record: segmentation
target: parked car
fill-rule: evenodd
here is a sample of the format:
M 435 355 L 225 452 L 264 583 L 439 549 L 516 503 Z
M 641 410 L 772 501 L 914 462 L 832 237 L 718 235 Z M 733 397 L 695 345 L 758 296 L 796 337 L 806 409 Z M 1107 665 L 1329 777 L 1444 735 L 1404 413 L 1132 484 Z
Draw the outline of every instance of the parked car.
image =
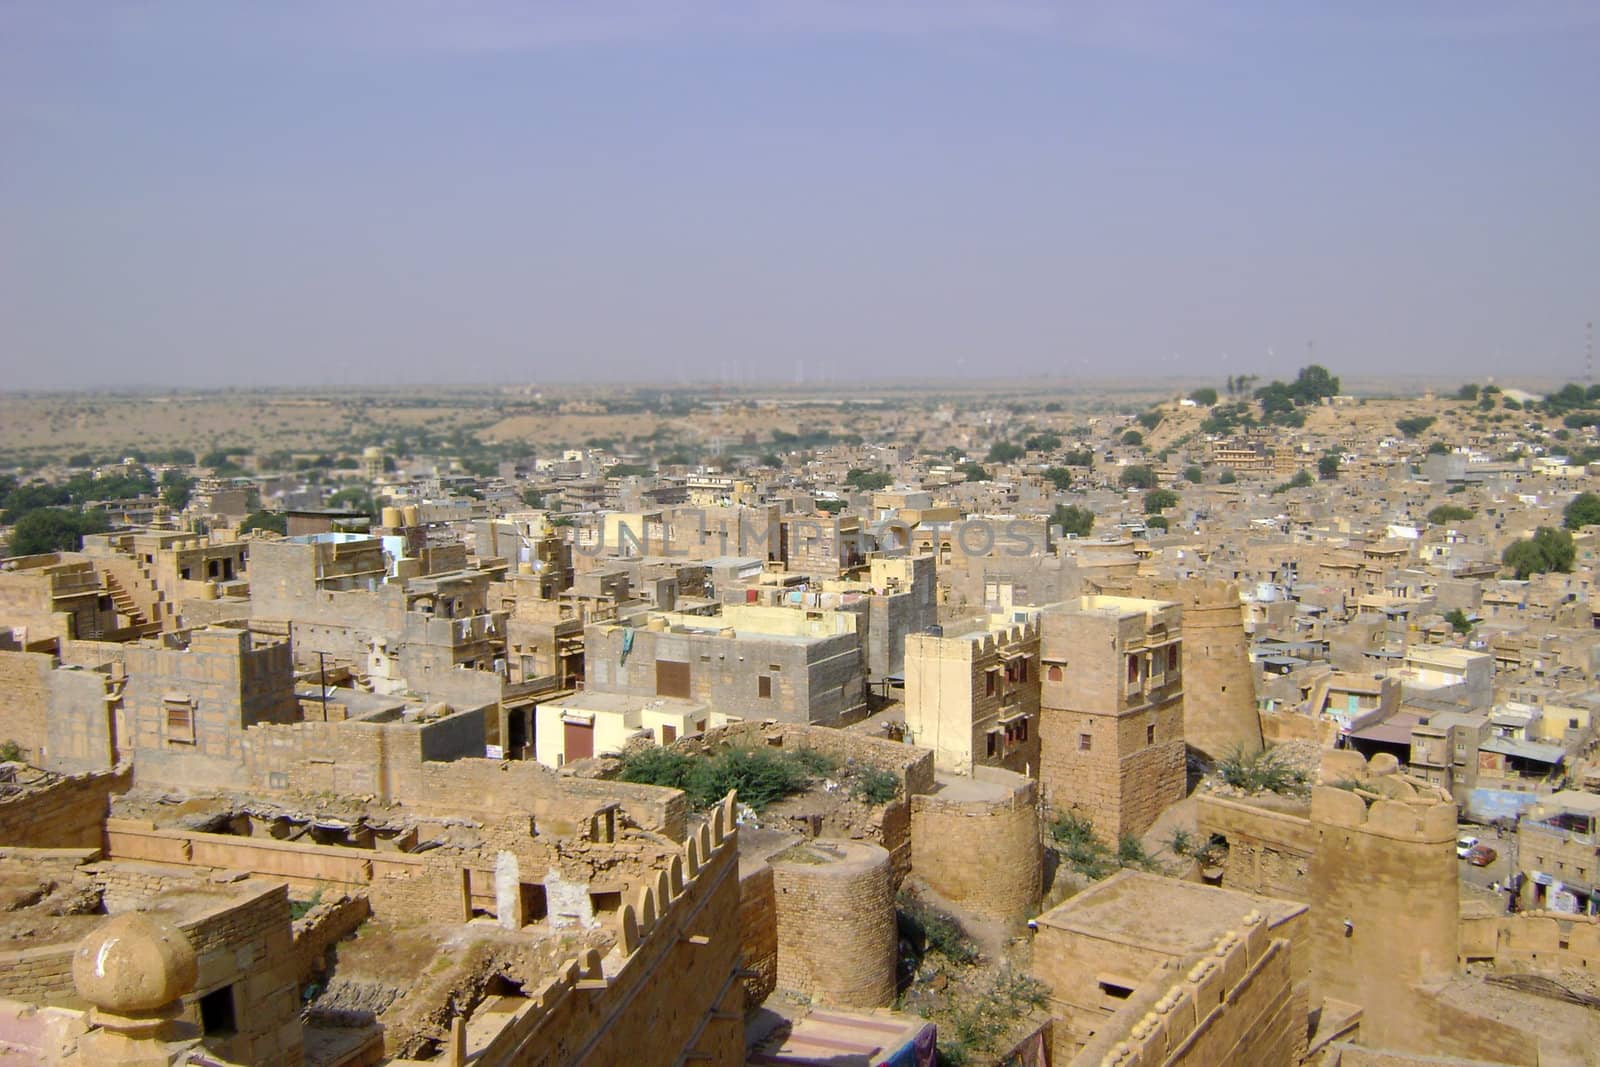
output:
M 1463 859 L 1467 858 L 1471 850 L 1479 844 L 1479 839 L 1474 836 L 1463 836 L 1458 839 L 1456 848 L 1457 856 Z
M 1493 862 L 1497 857 L 1497 851 L 1488 845 L 1479 844 L 1472 847 L 1468 852 L 1465 858 L 1472 866 L 1484 867 Z

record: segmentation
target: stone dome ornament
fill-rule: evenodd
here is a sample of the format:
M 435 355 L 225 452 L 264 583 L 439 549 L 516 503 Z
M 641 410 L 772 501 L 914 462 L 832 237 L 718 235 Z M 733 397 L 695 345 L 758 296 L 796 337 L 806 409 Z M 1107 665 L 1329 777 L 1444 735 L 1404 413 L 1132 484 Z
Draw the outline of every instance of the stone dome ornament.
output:
M 131 911 L 112 918 L 85 937 L 77 949 L 73 963 L 73 980 L 80 996 L 98 1008 L 121 1015 L 134 1015 L 164 1007 L 193 989 L 197 976 L 197 958 L 186 936 L 169 922 Z
M 97 1028 L 80 1038 L 76 1061 L 101 1067 L 166 1067 L 183 1062 L 199 1031 L 182 1023 L 182 996 L 193 990 L 199 974 L 195 951 L 185 934 L 170 922 L 145 914 L 130 911 L 110 918 L 81 940 L 73 958 L 73 980 L 79 996 L 94 1007 L 93 1020 Z

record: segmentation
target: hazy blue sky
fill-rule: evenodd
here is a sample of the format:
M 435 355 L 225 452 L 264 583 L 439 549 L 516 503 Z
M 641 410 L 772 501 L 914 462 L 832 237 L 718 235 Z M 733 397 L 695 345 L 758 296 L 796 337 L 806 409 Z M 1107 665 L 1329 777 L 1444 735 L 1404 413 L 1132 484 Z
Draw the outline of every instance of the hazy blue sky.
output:
M 1600 314 L 1600 2 L 1208 4 L 1021 0 L 717 0 L 102 2 L 0 0 L 0 388 L 119 384 L 745 379 L 1136 373 L 1292 374 L 1308 350 L 1339 373 L 1582 373 L 1584 321 Z

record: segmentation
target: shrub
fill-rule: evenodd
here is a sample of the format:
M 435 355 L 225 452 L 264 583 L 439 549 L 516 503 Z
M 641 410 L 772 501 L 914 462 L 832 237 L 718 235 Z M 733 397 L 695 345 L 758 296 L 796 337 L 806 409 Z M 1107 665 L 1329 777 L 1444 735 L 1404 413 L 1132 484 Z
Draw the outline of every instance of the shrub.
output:
M 12 738 L 0 743 L 0 762 L 25 762 L 25 752 L 18 742 Z
M 964 966 L 976 963 L 980 958 L 975 942 L 969 937 L 957 919 L 924 903 L 914 892 L 904 889 L 898 894 L 896 918 L 901 937 L 912 944 L 922 954 L 937 953 L 952 963 Z
M 1230 754 L 1218 761 L 1215 768 L 1220 780 L 1227 785 L 1253 793 L 1267 791 L 1283 794 L 1294 794 L 1303 791 L 1308 783 L 1308 774 L 1303 770 L 1285 763 L 1276 750 L 1268 749 L 1249 754 L 1236 747 Z
M 1137 834 L 1125 833 L 1119 836 L 1117 850 L 1117 861 L 1121 866 L 1142 869 L 1149 869 L 1155 866 Z
M 933 1019 L 938 1025 L 937 1059 L 941 1067 L 961 1067 L 980 1062 L 998 1062 L 997 1057 L 1006 1050 L 994 1047 L 1023 1017 L 1049 1004 L 1049 988 L 1030 976 L 1006 971 L 997 977 L 989 988 L 970 1001 L 953 1005 L 948 1012 L 936 1014 Z
M 1063 812 L 1050 825 L 1050 831 L 1062 860 L 1075 872 L 1091 880 L 1098 880 L 1112 874 L 1118 866 L 1115 854 L 1096 834 L 1091 821 L 1072 812 Z
M 851 788 L 851 795 L 857 799 L 873 805 L 886 804 L 898 796 L 900 788 L 898 776 L 889 771 L 869 767 L 857 774 Z
M 1176 856 L 1189 856 L 1195 851 L 1193 837 L 1185 828 L 1179 827 L 1174 829 L 1168 843 L 1169 850 Z
M 617 777 L 623 781 L 682 789 L 696 809 L 709 809 L 731 790 L 737 790 L 740 801 L 758 812 L 781 798 L 806 790 L 812 779 L 833 772 L 836 762 L 815 750 L 729 749 L 710 757 L 687 754 L 652 746 L 627 755 Z

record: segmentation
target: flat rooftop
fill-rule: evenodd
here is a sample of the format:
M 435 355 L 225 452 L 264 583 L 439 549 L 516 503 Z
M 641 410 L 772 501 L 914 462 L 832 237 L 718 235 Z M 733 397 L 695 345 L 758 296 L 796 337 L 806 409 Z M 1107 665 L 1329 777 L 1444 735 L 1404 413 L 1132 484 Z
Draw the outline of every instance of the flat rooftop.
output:
M 1039 925 L 1101 940 L 1158 951 L 1178 958 L 1210 949 L 1224 933 L 1239 926 L 1243 916 L 1254 910 L 1264 914 L 1272 928 L 1308 910 L 1303 904 L 1168 878 L 1126 869 L 1078 894 L 1038 918 Z

